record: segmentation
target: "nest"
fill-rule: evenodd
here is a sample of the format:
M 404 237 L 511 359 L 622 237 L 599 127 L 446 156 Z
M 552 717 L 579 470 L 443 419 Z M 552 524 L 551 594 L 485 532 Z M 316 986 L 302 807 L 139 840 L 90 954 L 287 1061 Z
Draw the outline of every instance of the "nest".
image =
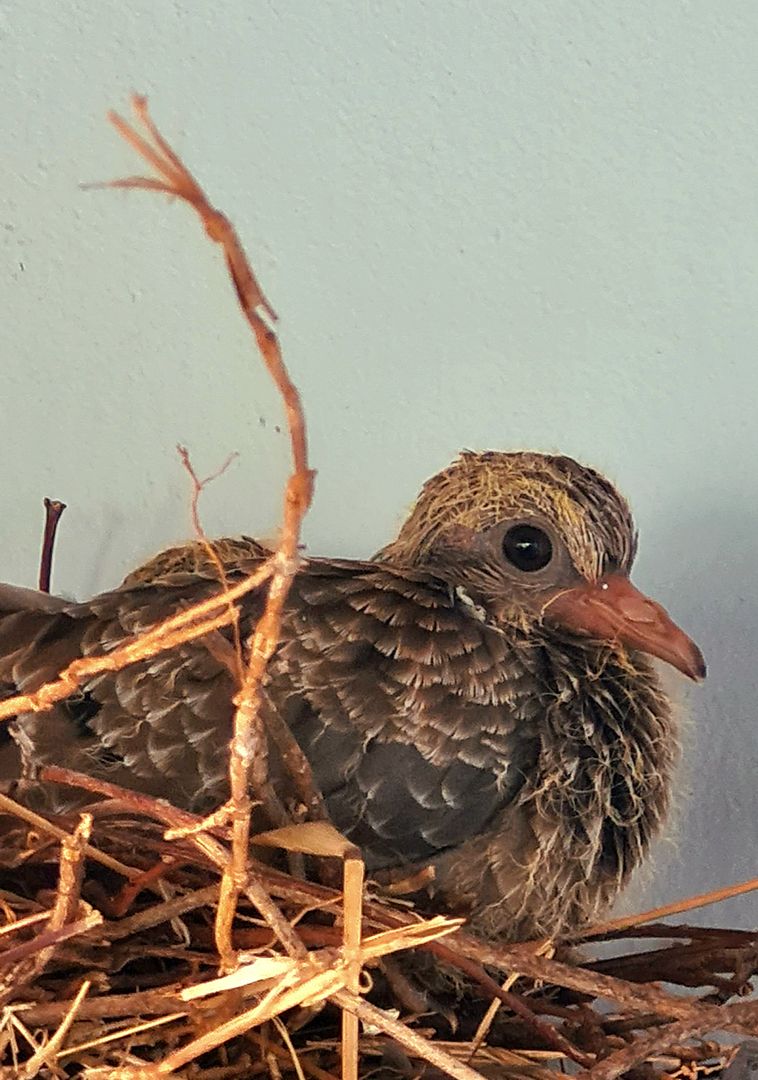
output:
M 587 931 L 573 941 L 494 944 L 467 935 L 461 920 L 416 909 L 404 896 L 383 894 L 366 882 L 360 854 L 324 820 L 292 825 L 250 839 L 250 793 L 265 786 L 266 736 L 257 710 L 257 690 L 277 643 L 282 606 L 297 565 L 299 530 L 312 493 L 303 412 L 279 352 L 272 311 L 226 218 L 209 204 L 198 184 L 153 125 L 144 98 L 133 99 L 137 129 L 111 114 L 116 129 L 157 173 L 157 178 L 131 178 L 112 185 L 158 192 L 181 199 L 197 210 L 208 236 L 221 245 L 238 300 L 285 405 L 293 457 L 280 542 L 248 579 L 229 587 L 222 554 L 205 541 L 196 511 L 203 485 L 182 453 L 193 484 L 192 512 L 200 542 L 219 572 L 219 593 L 106 654 L 77 659 L 49 685 L 0 704 L 0 718 L 49 708 L 104 671 L 114 671 L 229 625 L 237 632 L 239 685 L 229 768 L 230 800 L 202 821 L 168 803 L 58 768 L 45 769 L 41 780 L 89 791 L 93 802 L 70 818 L 44 819 L 5 795 L 0 796 L 2 1019 L 0 1025 L 0 1069 L 7 1078 L 64 1077 L 154 1078 L 170 1075 L 218 1080 L 258 1076 L 354 1080 L 361 1077 L 544 1077 L 563 1067 L 593 1080 L 609 1080 L 620 1075 L 693 1077 L 718 1073 L 733 1056 L 738 1040 L 758 1032 L 758 1001 L 747 1000 L 758 965 L 757 932 L 656 924 L 652 920 L 758 887 L 758 880 Z M 250 643 L 240 642 L 236 600 L 266 583 L 267 607 Z M 46 536 L 42 588 L 48 581 L 54 520 Z M 593 942 L 612 942 L 612 958 L 593 959 Z M 302 782 L 307 772 L 292 746 L 292 768 Z
M 383 896 L 365 882 L 357 853 L 324 822 L 292 827 L 255 839 L 314 856 L 321 880 L 341 878 L 331 885 L 296 877 L 253 859 L 229 927 L 237 964 L 224 976 L 217 937 L 224 867 L 231 859 L 228 827 L 214 828 L 167 803 L 52 768 L 47 780 L 84 786 L 104 796 L 74 817 L 49 822 L 3 796 L 0 840 L 5 924 L 0 932 L 3 1016 L 0 1057 L 6 1077 L 196 1077 L 208 1080 L 264 1076 L 337 1080 L 353 1052 L 358 1076 L 546 1077 L 559 1064 L 603 1080 L 622 1075 L 693 1077 L 718 1073 L 735 1053 L 735 1040 L 714 1041 L 717 1031 L 746 1035 L 758 1031 L 758 1002 L 744 1000 L 758 967 L 758 932 L 620 921 L 586 932 L 563 960 L 546 941 L 497 946 L 467 936 L 459 920 L 422 914 L 401 898 Z M 613 942 L 613 958 L 593 959 L 591 942 Z

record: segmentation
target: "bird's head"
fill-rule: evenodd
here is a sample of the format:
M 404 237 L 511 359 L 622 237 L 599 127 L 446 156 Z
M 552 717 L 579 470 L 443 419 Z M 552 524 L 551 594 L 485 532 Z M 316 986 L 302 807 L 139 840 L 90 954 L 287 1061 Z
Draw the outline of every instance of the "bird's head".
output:
M 497 623 L 528 629 L 536 624 L 553 625 L 573 635 L 632 648 L 664 660 L 695 680 L 705 677 L 705 665 L 699 649 L 655 602 L 647 598 L 630 583 L 629 574 L 636 551 L 637 537 L 628 504 L 606 478 L 567 457 L 528 453 L 464 452 L 446 469 L 428 480 L 395 539 L 376 557 L 403 565 L 426 567 L 454 582 Z

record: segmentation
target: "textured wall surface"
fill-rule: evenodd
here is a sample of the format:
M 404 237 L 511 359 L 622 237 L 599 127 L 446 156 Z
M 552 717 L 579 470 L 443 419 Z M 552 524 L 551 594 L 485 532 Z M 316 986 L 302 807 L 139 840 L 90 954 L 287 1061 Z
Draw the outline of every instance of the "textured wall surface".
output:
M 287 359 L 307 405 L 318 486 L 305 537 L 312 553 L 367 555 L 387 538 L 421 482 L 463 447 L 560 449 L 606 471 L 631 499 L 642 532 L 636 583 L 660 600 L 702 645 L 711 670 L 705 687 L 685 691 L 692 719 L 676 844 L 664 845 L 641 899 L 660 902 L 755 874 L 758 615 L 758 66 L 758 7 L 744 0 L 720 8 L 700 0 L 615 5 L 593 0 L 516 3 L 220 0 L 212 5 L 181 0 L 4 0 L 0 6 L 0 343 L 3 511 L 0 517 L 0 573 L 10 581 L 34 584 L 44 495 L 67 500 L 53 585 L 79 597 L 114 583 L 136 561 L 189 532 L 187 484 L 174 445 L 186 442 L 200 471 L 211 471 L 235 448 L 240 460 L 208 493 L 201 508 L 208 532 L 272 533 L 288 456 L 279 405 L 261 372 L 220 263 L 187 210 L 145 195 L 81 191 L 78 183 L 134 173 L 136 161 L 103 122 L 107 107 L 124 107 L 131 89 L 149 94 L 156 117 L 218 204 L 233 218 L 280 315 Z M 757 923 L 758 902 L 749 896 L 701 917 Z

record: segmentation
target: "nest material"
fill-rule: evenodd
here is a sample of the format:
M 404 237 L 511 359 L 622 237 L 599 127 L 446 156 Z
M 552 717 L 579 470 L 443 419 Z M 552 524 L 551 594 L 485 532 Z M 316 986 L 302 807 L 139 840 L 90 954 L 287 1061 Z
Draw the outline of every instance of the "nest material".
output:
M 6 1077 L 155 1077 L 169 1074 L 210 1079 L 255 1076 L 333 1078 L 341 1075 L 341 1009 L 360 1018 L 358 1076 L 544 1076 L 558 1064 L 588 1069 L 594 1078 L 608 1080 L 636 1068 L 634 1075 L 692 1077 L 717 1073 L 735 1052 L 731 1041 L 712 1041 L 718 1031 L 758 1032 L 758 1002 L 742 1001 L 758 968 L 758 932 L 678 926 L 637 926 L 601 935 L 615 944 L 613 959 L 592 960 L 592 945 L 584 944 L 568 963 L 549 958 L 539 943 L 498 947 L 469 938 L 452 919 L 423 917 L 407 903 L 379 895 L 361 902 L 361 873 L 340 889 L 297 879 L 261 863 L 253 866 L 254 877 L 289 931 L 275 931 L 248 895 L 239 902 L 231 936 L 243 962 L 233 974 L 221 977 L 213 927 L 219 898 L 219 853 L 227 850 L 225 834 L 192 833 L 189 814 L 140 795 L 113 791 L 77 819 L 50 824 L 3 799 L 0 840 L 5 921 L 0 936 L 3 1011 L 0 1058 Z M 323 863 L 335 869 L 335 853 L 355 870 L 355 852 L 322 824 L 291 829 L 271 842 L 330 855 Z M 345 926 L 360 917 L 351 947 Z M 680 997 L 659 989 L 660 981 L 675 985 Z M 166 840 L 167 825 L 180 833 Z

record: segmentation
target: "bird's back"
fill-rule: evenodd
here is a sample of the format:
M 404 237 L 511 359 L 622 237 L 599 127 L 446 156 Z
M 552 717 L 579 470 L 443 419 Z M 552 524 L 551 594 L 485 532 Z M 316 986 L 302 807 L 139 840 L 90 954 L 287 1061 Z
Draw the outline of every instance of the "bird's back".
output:
M 306 755 L 334 822 L 363 846 L 372 868 L 432 857 L 483 829 L 496 811 L 520 786 L 534 746 L 525 731 L 532 698 L 525 685 L 529 674 L 521 662 L 513 664 L 505 638 L 473 617 L 449 585 L 429 574 L 366 563 L 311 560 L 296 577 L 288 602 L 279 649 L 272 663 L 263 707 L 271 728 L 283 720 Z M 153 658 L 85 681 L 78 692 L 49 711 L 19 716 L 12 729 L 28 767 L 58 763 L 173 799 L 177 804 L 202 811 L 226 798 L 227 757 L 236 685 L 232 635 L 227 630 L 174 648 Z M 78 657 L 105 653 L 181 609 L 219 591 L 213 569 L 169 571 L 78 604 L 37 600 L 38 594 L 9 589 L 0 602 L 0 693 L 33 692 Z M 260 590 L 241 601 L 243 641 L 263 610 Z M 272 768 L 278 796 L 286 804 L 289 792 L 276 745 L 272 746 Z M 254 558 L 227 570 L 232 582 L 254 567 Z

